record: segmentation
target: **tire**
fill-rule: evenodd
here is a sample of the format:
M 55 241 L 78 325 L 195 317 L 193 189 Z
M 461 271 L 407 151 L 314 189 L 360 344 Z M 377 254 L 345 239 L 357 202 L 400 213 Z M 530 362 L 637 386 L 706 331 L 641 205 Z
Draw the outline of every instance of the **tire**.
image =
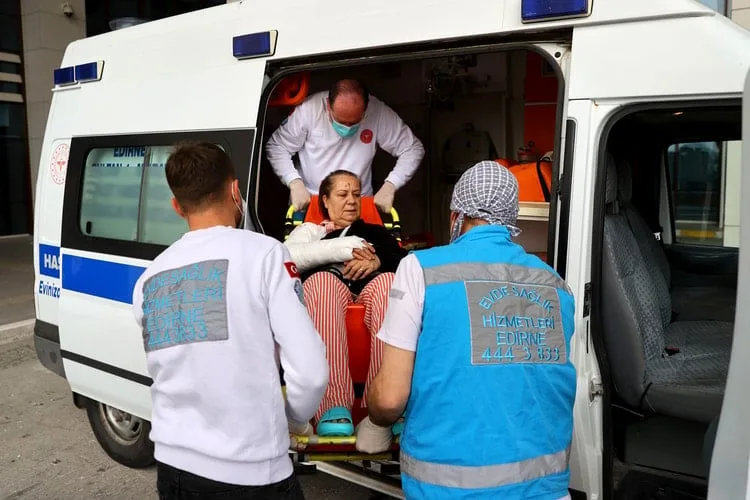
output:
M 86 406 L 87 415 L 93 432 L 98 442 L 107 455 L 117 462 L 127 467 L 137 469 L 147 468 L 155 463 L 153 442 L 148 438 L 152 427 L 148 421 L 93 400 L 88 400 Z

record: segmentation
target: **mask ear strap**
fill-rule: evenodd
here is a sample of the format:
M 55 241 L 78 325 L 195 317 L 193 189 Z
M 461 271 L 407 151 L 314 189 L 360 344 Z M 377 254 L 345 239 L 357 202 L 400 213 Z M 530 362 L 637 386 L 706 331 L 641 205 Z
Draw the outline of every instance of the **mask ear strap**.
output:
M 238 202 L 235 195 L 234 190 L 232 190 L 232 198 L 235 205 L 238 209 L 240 212 L 243 219 L 244 219 L 245 213 L 244 207 L 243 207 L 242 203 Z M 241 196 L 240 194 L 240 200 L 243 201 Z
M 450 243 L 454 241 L 459 237 L 464 218 L 464 213 L 460 212 L 457 218 L 452 227 L 450 239 Z

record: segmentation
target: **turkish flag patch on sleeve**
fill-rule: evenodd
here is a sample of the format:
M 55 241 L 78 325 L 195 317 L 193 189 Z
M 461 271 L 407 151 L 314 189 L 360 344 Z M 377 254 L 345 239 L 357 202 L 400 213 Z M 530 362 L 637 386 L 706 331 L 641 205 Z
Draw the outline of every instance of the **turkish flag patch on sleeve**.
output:
M 290 277 L 295 278 L 299 278 L 300 276 L 299 272 L 296 265 L 292 262 L 285 262 L 284 265 Z

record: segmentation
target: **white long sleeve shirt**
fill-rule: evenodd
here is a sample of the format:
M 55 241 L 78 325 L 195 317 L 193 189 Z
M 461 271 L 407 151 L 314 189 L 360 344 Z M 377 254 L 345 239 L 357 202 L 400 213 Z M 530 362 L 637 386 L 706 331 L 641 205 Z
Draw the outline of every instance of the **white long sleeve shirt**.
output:
M 374 96 L 370 96 L 367 110 L 356 134 L 348 138 L 341 138 L 333 128 L 326 106 L 327 92 L 320 92 L 313 95 L 300 104 L 273 134 L 266 144 L 266 154 L 277 176 L 288 186 L 293 180 L 301 178 L 310 193 L 317 194 L 322 180 L 331 172 L 341 169 L 350 171 L 359 176 L 362 184 L 362 196 L 373 195 L 371 164 L 379 146 L 388 153 L 398 158 L 395 166 L 385 179 L 399 189 L 411 179 L 418 168 L 425 154 L 423 145 L 410 129 L 392 109 Z M 296 169 L 292 158 L 296 152 L 299 157 L 300 171 Z
M 151 388 L 152 401 L 151 438 L 155 444 L 155 459 L 175 467 L 213 480 L 240 485 L 263 485 L 281 481 L 292 473 L 293 467 L 288 455 L 289 440 L 288 419 L 297 423 L 307 422 L 317 410 L 328 382 L 328 368 L 324 344 L 315 329 L 304 305 L 301 280 L 285 246 L 272 238 L 245 230 L 218 226 L 189 232 L 155 259 L 138 280 L 133 293 L 133 313 L 142 330 L 148 370 L 153 380 Z M 279 363 L 283 366 L 288 398 L 285 403 L 280 385 Z

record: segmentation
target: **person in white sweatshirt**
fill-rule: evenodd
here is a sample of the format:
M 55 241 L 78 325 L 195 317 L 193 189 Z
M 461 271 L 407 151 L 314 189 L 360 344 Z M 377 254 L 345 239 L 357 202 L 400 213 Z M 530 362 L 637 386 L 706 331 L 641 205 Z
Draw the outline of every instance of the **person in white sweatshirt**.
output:
M 317 410 L 329 380 L 325 348 L 305 308 L 301 281 L 286 246 L 267 236 L 236 228 L 243 215 L 241 195 L 231 160 L 223 150 L 210 142 L 179 145 L 167 161 L 165 172 L 172 193 L 174 210 L 188 221 L 189 231 L 153 260 L 136 283 L 133 293 L 133 314 L 141 328 L 148 370 L 153 380 L 151 434 L 157 466 L 157 488 L 161 499 L 204 498 L 304 499 L 289 456 L 290 434 L 312 434 L 309 420 Z M 285 373 L 286 401 L 282 393 L 279 362 Z
M 300 104 L 271 136 L 266 145 L 266 155 L 275 173 L 290 190 L 292 204 L 298 212 L 310 204 L 311 194 L 317 195 L 320 184 L 327 175 L 338 170 L 348 170 L 355 174 L 362 182 L 362 196 L 373 196 L 372 175 L 372 162 L 379 146 L 398 160 L 374 197 L 375 205 L 385 213 L 389 213 L 393 205 L 395 193 L 413 177 L 425 154 L 424 146 L 398 115 L 382 101 L 371 95 L 361 83 L 351 79 L 344 79 L 334 83 L 329 90 L 313 94 Z M 296 170 L 292 157 L 298 155 L 300 169 Z

